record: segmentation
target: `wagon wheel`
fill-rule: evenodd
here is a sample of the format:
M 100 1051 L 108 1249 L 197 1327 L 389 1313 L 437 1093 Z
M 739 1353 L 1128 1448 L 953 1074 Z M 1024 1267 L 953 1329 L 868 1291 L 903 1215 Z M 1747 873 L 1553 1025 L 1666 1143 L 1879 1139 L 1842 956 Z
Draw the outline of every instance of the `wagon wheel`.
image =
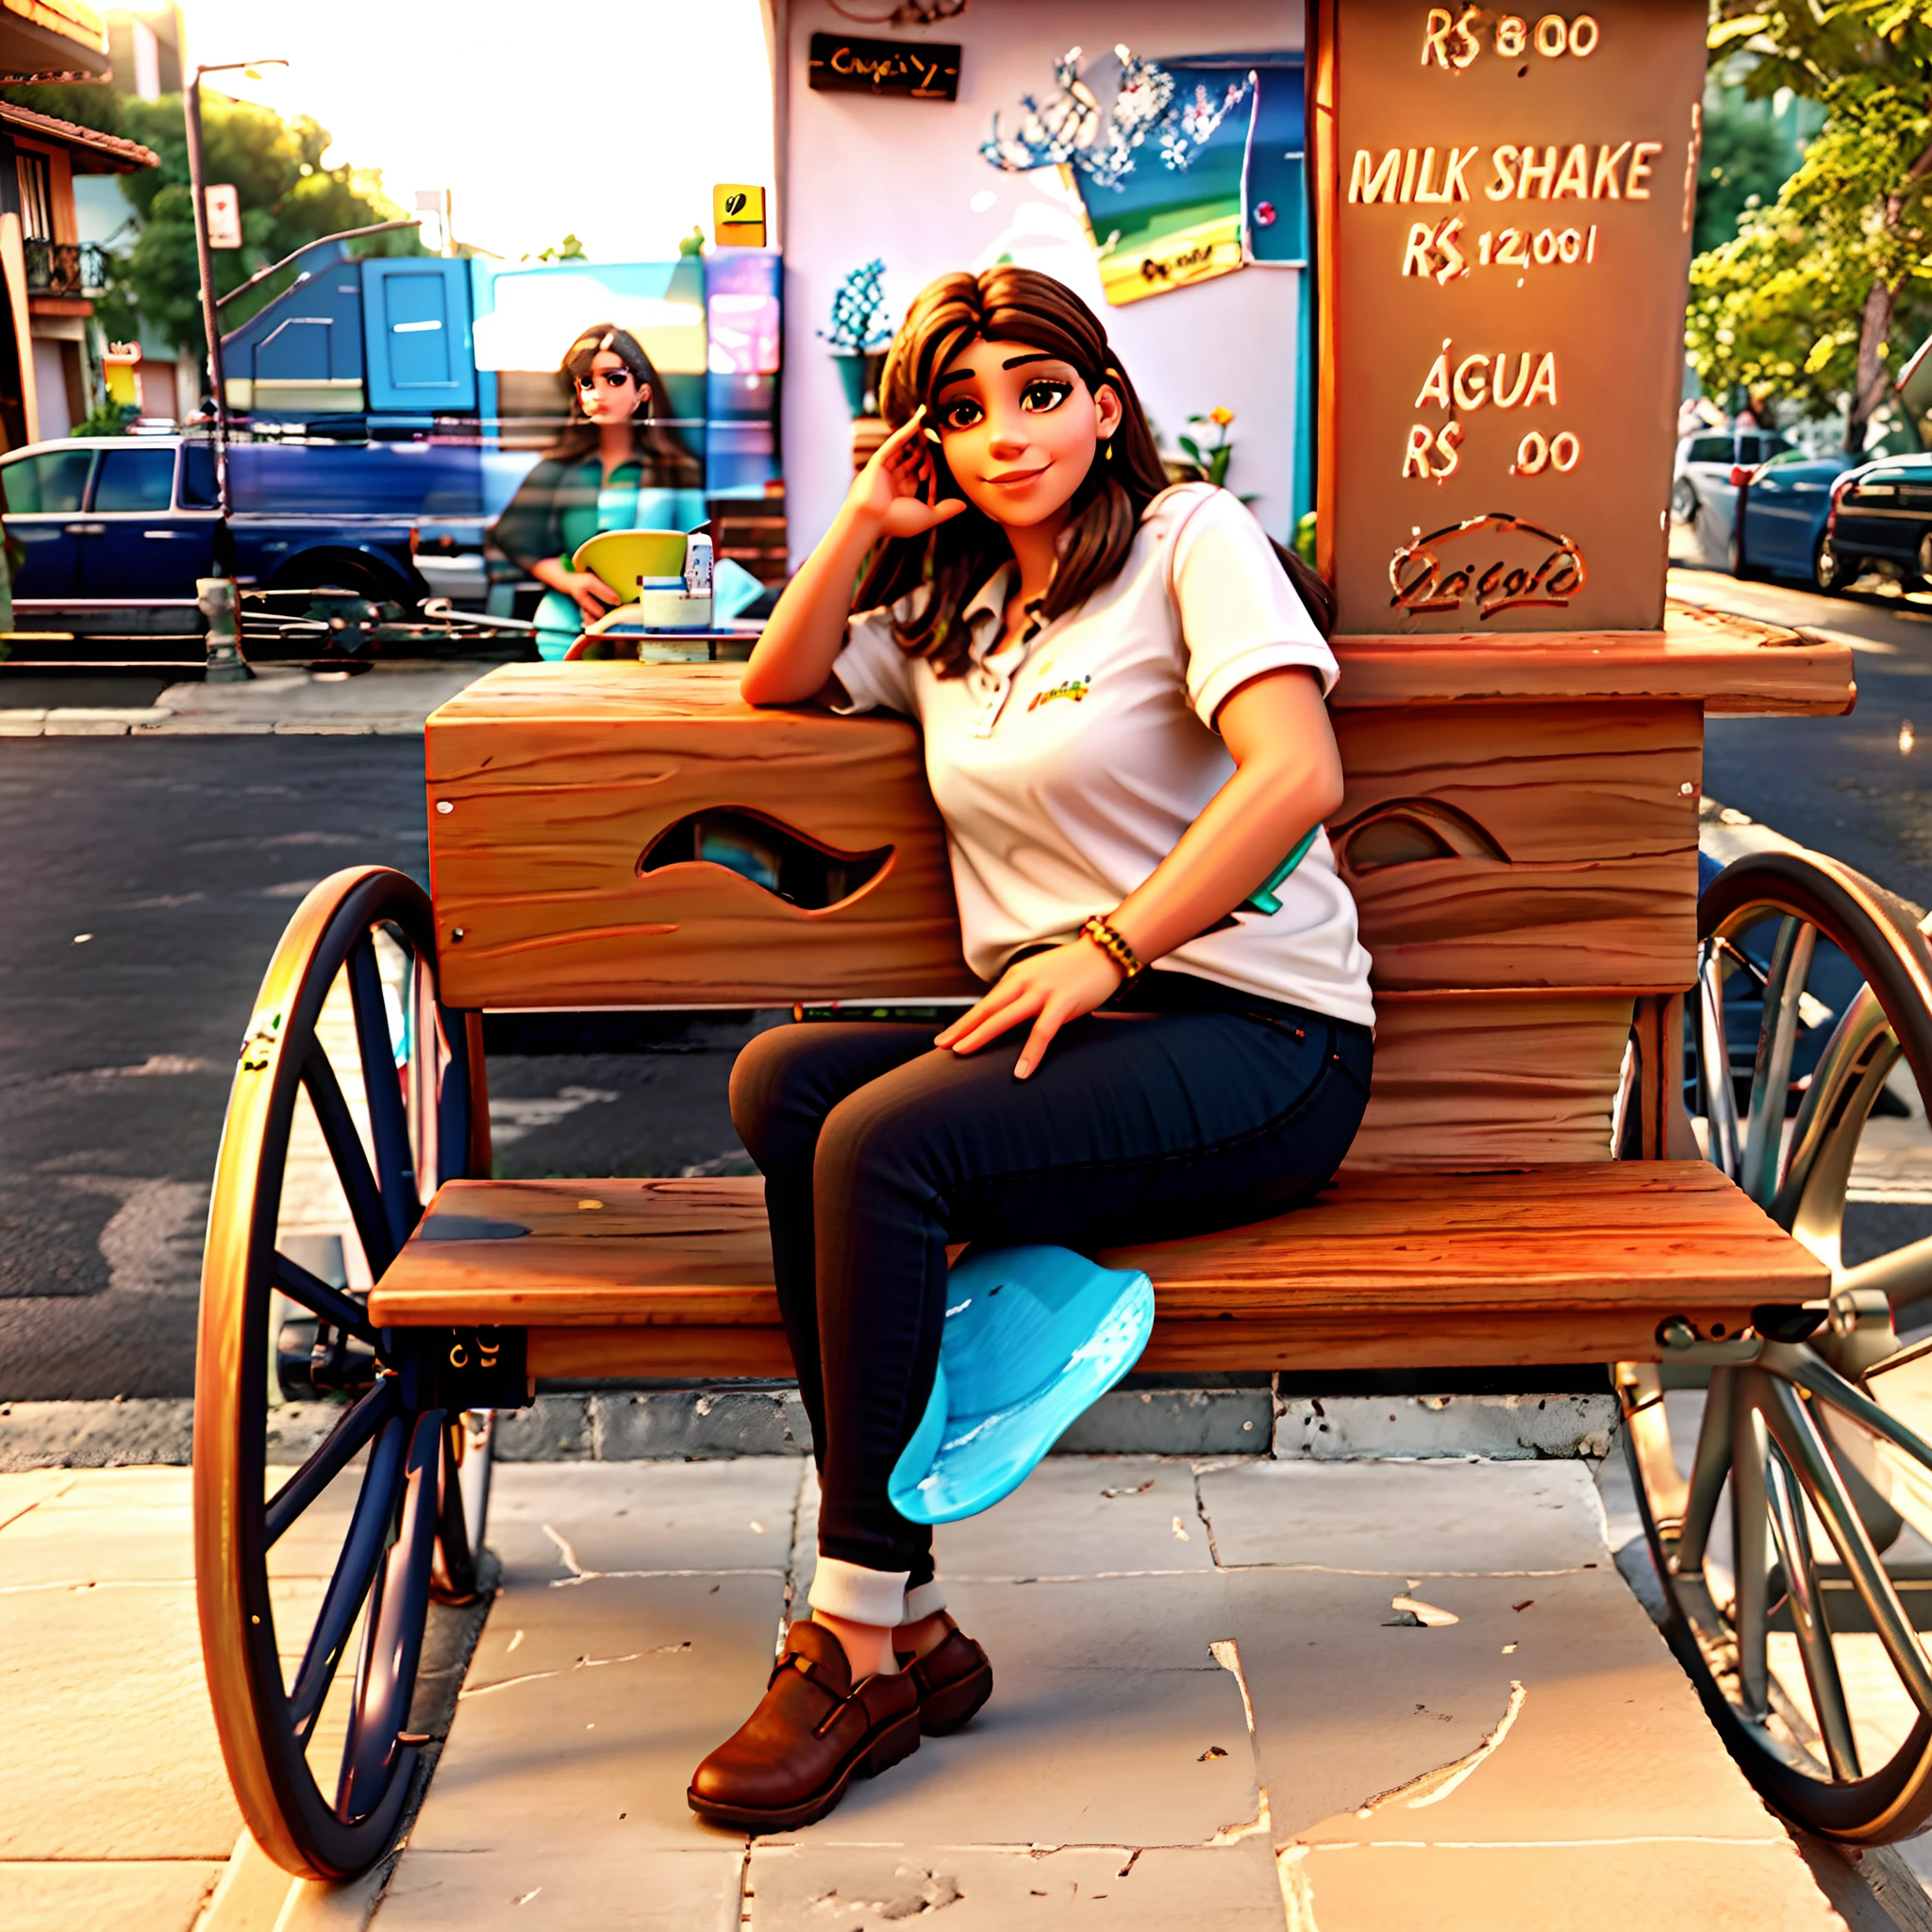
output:
M 1932 955 L 1905 906 L 1851 870 L 1810 853 L 1777 852 L 1743 858 L 1710 881 L 1700 901 L 1700 977 L 1689 1027 L 1695 1104 L 1710 1158 L 1832 1269 L 1830 1305 L 1757 1311 L 1763 1346 L 1754 1360 L 1701 1369 L 1689 1362 L 1618 1365 L 1626 1444 L 1642 1521 L 1667 1601 L 1666 1633 L 1739 1764 L 1774 1807 L 1812 1831 L 1851 1843 L 1885 1843 L 1909 1834 L 1932 1815 L 1932 1659 L 1921 1632 L 1932 1629 L 1932 1341 L 1910 1339 L 1932 1313 L 1932 1238 L 1847 1266 L 1845 1207 L 1883 1193 L 1872 1184 L 1924 1150 L 1924 1175 L 1932 1178 L 1924 1096 L 1932 1095 Z
M 418 1750 L 407 1728 L 429 1600 L 474 1596 L 488 1507 L 490 1418 L 439 1407 L 428 1352 L 406 1331 L 374 1331 L 357 1288 L 333 1285 L 288 1255 L 294 1229 L 337 1229 L 352 1281 L 380 1279 L 437 1183 L 488 1162 L 479 1050 L 467 1019 L 440 1004 L 431 904 L 414 882 L 397 872 L 364 867 L 341 872 L 313 889 L 296 911 L 271 962 L 235 1076 L 213 1189 L 200 1311 L 194 1453 L 197 1587 L 205 1664 L 225 1762 L 246 1822 L 263 1848 L 290 1872 L 335 1877 L 364 1870 L 387 1849 L 408 1795 Z M 293 1411 L 270 1407 L 270 1361 L 283 1383 L 337 1405 L 333 1429 L 293 1472 L 275 1467 L 270 1430 Z

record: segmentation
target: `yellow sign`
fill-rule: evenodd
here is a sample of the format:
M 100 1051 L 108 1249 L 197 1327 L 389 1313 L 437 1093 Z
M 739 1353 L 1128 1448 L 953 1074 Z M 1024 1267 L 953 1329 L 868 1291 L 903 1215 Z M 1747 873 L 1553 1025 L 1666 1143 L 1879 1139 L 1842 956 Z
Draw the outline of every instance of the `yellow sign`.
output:
M 743 246 L 762 248 L 766 245 L 765 195 L 761 186 L 742 184 L 718 184 L 713 189 L 714 241 L 718 246 Z

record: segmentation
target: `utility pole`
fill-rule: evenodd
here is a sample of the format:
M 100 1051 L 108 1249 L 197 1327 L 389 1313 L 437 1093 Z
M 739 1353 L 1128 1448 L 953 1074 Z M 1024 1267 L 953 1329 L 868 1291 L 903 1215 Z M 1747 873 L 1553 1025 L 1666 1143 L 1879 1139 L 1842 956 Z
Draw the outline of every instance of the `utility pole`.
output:
M 252 675 L 239 647 L 239 597 L 233 581 L 235 569 L 228 468 L 227 403 L 207 203 L 207 177 L 201 108 L 201 82 L 205 74 L 242 70 L 255 78 L 260 66 L 288 66 L 284 59 L 197 65 L 185 92 L 185 120 L 203 320 L 208 348 L 208 367 L 213 400 L 213 452 L 218 512 L 213 560 L 217 575 L 198 585 L 199 601 L 209 619 L 207 678 L 211 681 L 240 681 Z

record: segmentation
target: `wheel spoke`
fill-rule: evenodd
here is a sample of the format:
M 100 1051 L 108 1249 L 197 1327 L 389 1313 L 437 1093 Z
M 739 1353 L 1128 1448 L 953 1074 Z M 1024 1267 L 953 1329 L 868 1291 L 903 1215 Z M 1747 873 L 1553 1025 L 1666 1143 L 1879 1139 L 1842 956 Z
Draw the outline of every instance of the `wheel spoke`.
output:
M 1733 1576 L 1732 1625 L 1737 1648 L 1740 1701 L 1748 1720 L 1761 1724 L 1769 1716 L 1768 1626 L 1768 1525 L 1765 1464 L 1768 1448 L 1764 1419 L 1756 1402 L 1750 1399 L 1756 1390 L 1741 1378 L 1731 1404 L 1731 1479 Z
M 1785 1174 L 1771 1211 L 1779 1224 L 1790 1228 L 1818 1252 L 1824 1241 L 1833 1251 L 1824 1257 L 1834 1262 L 1846 1185 L 1857 1144 L 1880 1086 L 1897 1059 L 1900 1048 L 1876 997 L 1869 986 L 1862 986 L 1840 1017 L 1820 1055 L 1795 1119 Z
M 288 1701 L 291 1730 L 298 1743 L 305 1741 L 336 1674 L 346 1641 L 377 1571 L 393 1524 L 397 1493 L 402 1482 L 406 1431 L 402 1418 L 391 1416 L 376 1440 L 346 1538 Z
M 1626 1364 L 1619 1374 L 1628 1377 L 1624 1423 L 1631 1449 L 1659 1532 L 1672 1541 L 1680 1534 L 1688 1487 L 1676 1469 L 1659 1375 L 1655 1364 Z
M 436 1525 L 444 1411 L 432 1409 L 418 1416 L 410 1441 L 399 1533 L 390 1551 L 365 1625 L 357 1678 L 356 1700 L 344 1742 L 336 1807 L 338 1816 L 348 1824 L 378 1804 L 397 1767 L 400 1735 L 407 1724 L 429 1597 L 429 1578 Z
M 1740 1161 L 1736 1103 L 1731 1082 L 1724 1016 L 1724 942 L 1712 941 L 1701 947 L 1698 978 L 1698 1062 L 1708 1157 L 1728 1177 L 1737 1178 Z
M 1932 1299 L 1932 1236 L 1927 1236 L 1844 1272 L 1835 1286 L 1847 1291 L 1876 1289 L 1883 1292 L 1895 1313 L 1902 1314 Z
M 1768 1394 L 1766 1418 L 1834 1544 L 1907 1692 L 1923 1714 L 1932 1716 L 1932 1671 L 1890 1578 L 1884 1570 L 1812 1417 L 1790 1383 L 1767 1375 L 1761 1378 Z
M 351 1297 L 324 1281 L 277 1250 L 275 1256 L 275 1282 L 281 1292 L 325 1321 L 375 1349 L 380 1347 L 379 1337 L 368 1320 L 365 1308 Z
M 379 1279 L 392 1259 L 396 1249 L 390 1237 L 387 1212 L 354 1121 L 335 1074 L 325 1056 L 317 1050 L 303 1064 L 302 1078 L 341 1186 L 374 1277 Z
M 1799 1000 L 1805 991 L 1817 939 L 1817 928 L 1807 922 L 1789 916 L 1780 922 L 1763 990 L 1762 1016 L 1752 1084 L 1744 1147 L 1738 1180 L 1748 1195 L 1761 1205 L 1770 1204 L 1776 1194 L 1783 1129 L 1799 1015 Z
M 1771 1366 L 1799 1388 L 1840 1409 L 1875 1434 L 1893 1444 L 1924 1467 L 1932 1470 L 1932 1445 L 1807 1348 L 1780 1349 Z M 1880 1374 L 1892 1364 L 1880 1364 Z
M 384 1377 L 342 1415 L 327 1438 L 276 1492 L 266 1507 L 264 1549 L 270 1549 L 325 1489 L 374 1435 L 389 1412 L 393 1390 L 390 1378 Z
M 1771 1530 L 1786 1578 L 1792 1623 L 1818 1726 L 1833 1776 L 1843 1781 L 1861 1775 L 1857 1748 L 1830 1633 L 1824 1621 L 1804 1503 L 1783 1453 L 1774 1448 L 1766 1471 Z
M 1675 1566 L 1680 1574 L 1701 1573 L 1709 1534 L 1731 1459 L 1730 1418 L 1737 1370 L 1715 1369 L 1707 1394 L 1694 1459 L 1684 1506 L 1683 1524 L 1676 1548 Z
M 392 1044 L 381 977 L 372 941 L 366 932 L 347 955 L 346 970 L 375 1156 L 375 1169 L 392 1252 L 399 1251 L 420 1214 L 408 1124 Z

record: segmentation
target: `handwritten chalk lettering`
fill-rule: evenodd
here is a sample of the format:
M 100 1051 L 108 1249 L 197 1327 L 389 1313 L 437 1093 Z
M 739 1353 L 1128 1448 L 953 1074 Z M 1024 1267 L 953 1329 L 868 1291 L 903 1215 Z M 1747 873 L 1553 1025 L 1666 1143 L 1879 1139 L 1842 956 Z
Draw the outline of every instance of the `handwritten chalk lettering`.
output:
M 1406 241 L 1402 272 L 1403 276 L 1435 277 L 1441 287 L 1469 273 L 1467 260 L 1457 240 L 1464 225 L 1460 216 L 1447 218 L 1437 225 L 1422 223 L 1412 224 Z
M 1573 431 L 1562 431 L 1551 440 L 1551 461 L 1554 468 L 1565 474 L 1574 469 L 1581 457 L 1580 440 Z
M 1453 203 L 1473 199 L 1465 172 L 1481 150 L 1476 144 L 1464 149 L 1452 145 L 1439 154 L 1435 147 L 1387 150 L 1378 159 L 1371 150 L 1356 150 L 1346 200 L 1351 203 Z
M 1600 41 L 1600 24 L 1590 14 L 1581 14 L 1571 20 L 1554 13 L 1540 17 L 1532 30 L 1524 18 L 1507 14 L 1497 21 L 1493 44 L 1497 55 L 1507 61 L 1522 58 L 1532 45 L 1539 56 L 1553 59 L 1568 56 L 1583 58 L 1593 53 Z M 1455 34 L 1462 32 L 1468 15 L 1452 29 L 1443 14 L 1442 41 L 1445 46 Z M 1424 65 L 1431 65 L 1431 56 L 1425 37 Z M 1430 27 L 1434 26 L 1438 8 L 1430 13 Z M 1456 64 L 1460 67 L 1469 64 L 1466 59 Z
M 1490 159 L 1494 178 L 1484 187 L 1484 196 L 1494 202 L 1533 198 L 1551 200 L 1569 198 L 1601 200 L 1649 199 L 1649 189 L 1643 186 L 1652 172 L 1647 158 L 1664 152 L 1661 142 L 1599 144 L 1592 163 L 1588 144 L 1547 145 L 1541 150 L 1506 143 L 1491 149 Z
M 1547 464 L 1549 456 L 1548 441 L 1539 431 L 1530 431 L 1524 435 L 1519 444 L 1515 460 L 1511 466 L 1511 473 L 1531 477 L 1541 474 Z
M 1396 551 L 1391 561 L 1391 608 L 1422 613 L 1457 611 L 1474 597 L 1478 616 L 1485 620 L 1505 610 L 1531 606 L 1563 608 L 1581 592 L 1588 579 L 1585 559 L 1574 541 L 1506 514 L 1490 512 L 1420 537 Z M 1465 562 L 1460 558 L 1473 550 L 1475 556 Z
M 1444 340 L 1417 393 L 1413 407 L 1418 410 L 1430 406 L 1474 412 L 1492 399 L 1499 408 L 1528 408 L 1541 402 L 1557 406 L 1557 359 L 1555 352 L 1520 351 L 1513 382 L 1506 388 L 1510 354 L 1479 352 L 1456 359 L 1451 338 Z
M 1467 68 L 1480 54 L 1480 43 L 1471 29 L 1479 18 L 1479 8 L 1474 6 L 1464 8 L 1458 17 L 1444 8 L 1430 8 L 1426 20 L 1421 65 L 1437 65 L 1444 71 L 1460 71 Z
M 1517 268 L 1589 265 L 1595 260 L 1597 227 L 1595 224 L 1587 228 L 1484 230 L 1474 238 L 1474 266 Z M 1457 242 L 1464 224 L 1459 216 L 1434 226 L 1419 223 L 1411 225 L 1405 243 L 1402 275 L 1433 276 L 1442 285 L 1468 273 L 1472 264 L 1465 253 L 1467 242 Z
M 1425 425 L 1412 425 L 1409 430 L 1401 471 L 1403 479 L 1413 477 L 1441 482 L 1454 473 L 1460 461 L 1459 447 L 1464 433 L 1458 422 L 1451 421 L 1439 431 L 1433 431 Z

